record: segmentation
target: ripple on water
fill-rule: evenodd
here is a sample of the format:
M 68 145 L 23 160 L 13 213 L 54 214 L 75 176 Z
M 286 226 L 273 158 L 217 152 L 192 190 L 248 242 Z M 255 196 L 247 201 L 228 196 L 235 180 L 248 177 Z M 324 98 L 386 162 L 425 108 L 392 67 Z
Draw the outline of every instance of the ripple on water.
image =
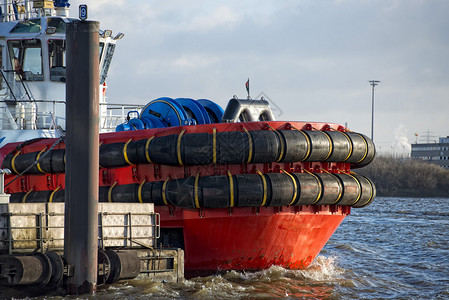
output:
M 207 277 L 198 277 L 179 283 L 155 283 L 148 280 L 133 280 L 117 283 L 107 287 L 99 287 L 97 294 L 82 299 L 253 299 L 261 298 L 306 299 L 449 299 L 449 211 L 449 199 L 378 198 L 369 206 L 359 210 L 355 208 L 336 231 L 321 253 L 307 270 L 288 270 L 275 266 L 263 271 L 253 272 L 240 272 L 232 271 Z M 37 299 L 63 299 L 59 296 L 48 295 Z M 79 299 L 73 296 L 64 299 Z
M 155 283 L 148 280 L 132 280 L 125 283 L 116 283 L 109 289 L 99 292 L 97 296 L 116 295 L 112 297 L 143 299 L 150 297 L 156 299 L 164 299 L 169 298 L 176 299 L 231 299 L 264 298 L 297 298 L 320 299 L 333 297 L 335 286 L 341 285 L 349 287 L 353 285 L 352 281 L 341 277 L 345 270 L 338 266 L 333 257 L 327 257 L 320 255 L 307 270 L 288 270 L 278 266 L 273 266 L 266 270 L 254 272 L 243 272 L 231 271 L 213 276 L 192 278 L 181 283 Z

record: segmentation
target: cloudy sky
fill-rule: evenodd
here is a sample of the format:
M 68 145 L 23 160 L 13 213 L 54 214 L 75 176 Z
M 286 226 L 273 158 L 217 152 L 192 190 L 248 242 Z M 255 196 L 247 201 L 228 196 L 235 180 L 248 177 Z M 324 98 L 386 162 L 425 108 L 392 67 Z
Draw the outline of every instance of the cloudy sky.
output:
M 109 103 L 123 102 L 143 104 L 162 96 L 172 97 L 209 98 L 224 107 L 232 96 L 246 97 L 245 82 L 250 77 L 252 98 L 264 93 L 276 109 L 276 120 L 320 121 L 347 124 L 350 129 L 371 136 L 371 87 L 368 80 L 381 80 L 375 91 L 375 108 L 374 141 L 381 152 L 397 152 L 408 151 L 407 143 L 414 143 L 418 132 L 419 141 L 437 140 L 439 136 L 449 136 L 449 0 L 310 0 L 256 1 L 242 0 L 210 1 L 86 0 L 71 2 L 71 16 L 77 17 L 79 3 L 87 4 L 89 8 L 89 19 L 99 20 L 101 28 L 125 33 L 125 37 L 119 41 L 107 82 Z

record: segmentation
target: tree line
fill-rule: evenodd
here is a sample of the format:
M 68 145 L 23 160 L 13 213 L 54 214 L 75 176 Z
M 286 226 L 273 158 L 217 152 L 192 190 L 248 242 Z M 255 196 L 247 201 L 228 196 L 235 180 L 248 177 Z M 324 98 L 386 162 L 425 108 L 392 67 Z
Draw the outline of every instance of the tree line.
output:
M 401 159 L 389 157 L 376 156 L 372 163 L 363 168 L 352 170 L 356 173 L 366 176 L 372 180 L 375 184 L 378 196 L 428 197 L 445 197 L 449 198 L 449 171 L 438 166 L 424 161 L 411 159 Z

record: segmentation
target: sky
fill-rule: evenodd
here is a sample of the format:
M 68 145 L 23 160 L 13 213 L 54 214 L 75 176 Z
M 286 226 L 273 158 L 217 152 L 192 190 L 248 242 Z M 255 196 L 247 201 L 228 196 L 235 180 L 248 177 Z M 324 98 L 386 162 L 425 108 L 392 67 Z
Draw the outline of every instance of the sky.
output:
M 89 19 L 100 21 L 100 28 L 125 33 L 125 37 L 118 42 L 107 80 L 109 103 L 145 104 L 158 97 L 208 98 L 225 108 L 228 100 L 234 96 L 246 98 L 245 82 L 250 78 L 250 92 L 253 99 L 262 95 L 270 101 L 276 120 L 329 122 L 348 126 L 352 130 L 371 136 L 372 90 L 369 80 L 381 81 L 375 89 L 374 108 L 374 141 L 379 152 L 389 154 L 407 154 L 410 150 L 410 143 L 433 141 L 449 134 L 449 1 L 443 0 L 267 0 L 263 1 L 235 0 L 220 1 L 178 0 L 153 1 L 149 0 L 87 0 L 71 2 L 71 17 L 78 17 L 78 4 L 87 4 Z

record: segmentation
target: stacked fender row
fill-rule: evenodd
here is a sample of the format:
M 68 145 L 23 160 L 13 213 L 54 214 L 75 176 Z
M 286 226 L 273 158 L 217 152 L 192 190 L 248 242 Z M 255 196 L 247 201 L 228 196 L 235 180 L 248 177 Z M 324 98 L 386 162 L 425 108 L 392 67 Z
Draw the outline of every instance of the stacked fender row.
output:
M 23 255 L 19 256 L 13 255 L 0 255 L 0 285 L 7 285 L 11 286 L 24 285 L 33 285 L 40 288 L 57 288 L 63 280 L 64 270 L 66 266 L 61 256 L 55 252 L 50 251 L 45 253 L 37 252 L 30 255 Z M 113 283 L 121 279 L 131 279 L 137 277 L 140 272 L 140 260 L 136 252 L 130 251 L 99 250 L 98 255 L 98 277 L 97 284 L 109 283 Z
M 259 172 L 258 174 L 249 174 L 206 176 L 201 177 L 198 175 L 180 179 L 150 182 L 143 182 L 139 184 L 115 185 L 108 187 L 100 187 L 100 202 L 151 202 L 157 205 L 166 205 L 187 208 L 214 208 L 270 206 L 274 207 L 290 205 L 342 205 L 356 207 L 363 207 L 371 203 L 375 196 L 375 188 L 371 180 L 361 175 L 349 174 L 315 173 L 271 173 L 263 174 Z M 15 193 L 11 195 L 11 202 L 64 202 L 64 190 L 55 190 L 53 191 L 33 191 L 26 193 Z
M 134 164 L 146 164 L 150 163 L 175 166 L 184 165 L 196 166 L 194 165 L 262 163 L 282 162 L 286 163 L 299 162 L 339 162 L 351 164 L 352 169 L 362 167 L 371 162 L 375 154 L 375 148 L 373 142 L 365 136 L 359 133 L 335 131 L 289 130 L 266 130 L 218 132 L 213 128 L 212 133 L 196 133 L 184 134 L 184 130 L 177 135 L 170 135 L 117 143 L 104 144 L 100 146 L 100 165 L 105 168 L 121 167 Z M 18 174 L 27 170 L 26 174 L 63 173 L 65 169 L 65 149 L 54 149 L 45 154 L 45 150 L 22 154 L 18 151 L 10 152 L 4 159 L 3 166 Z
M 56 288 L 63 279 L 64 263 L 60 255 L 54 252 L 40 253 L 42 252 L 37 252 L 31 255 L 18 256 L 10 255 L 0 255 L 0 285 L 23 285 L 32 284 L 39 287 Z

